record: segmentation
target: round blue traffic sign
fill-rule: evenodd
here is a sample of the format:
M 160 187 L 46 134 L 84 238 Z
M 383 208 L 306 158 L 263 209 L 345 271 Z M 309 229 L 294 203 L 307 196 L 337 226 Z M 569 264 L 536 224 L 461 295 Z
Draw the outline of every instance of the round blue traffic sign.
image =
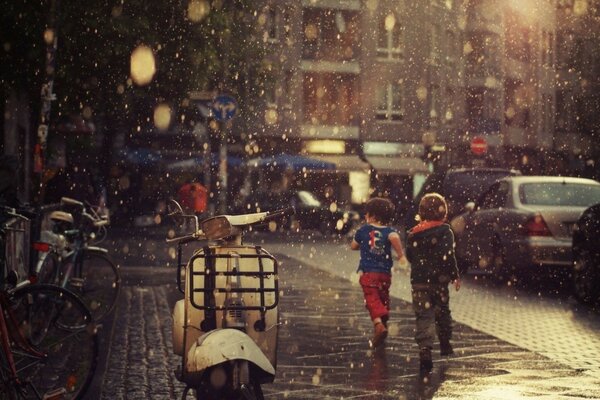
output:
M 215 97 L 212 103 L 212 111 L 214 116 L 216 120 L 222 121 L 226 121 L 231 119 L 236 115 L 238 107 L 237 103 L 233 97 L 226 95 L 220 95 Z

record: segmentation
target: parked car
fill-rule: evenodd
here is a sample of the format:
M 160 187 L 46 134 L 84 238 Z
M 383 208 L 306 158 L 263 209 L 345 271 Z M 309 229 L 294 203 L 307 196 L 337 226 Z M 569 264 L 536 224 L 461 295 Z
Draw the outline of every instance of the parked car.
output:
M 359 217 L 357 211 L 336 209 L 335 206 L 328 206 L 322 203 L 313 192 L 306 190 L 290 190 L 282 192 L 260 192 L 254 193 L 248 196 L 243 203 L 245 204 L 243 212 L 250 212 L 269 211 L 292 206 L 295 208 L 296 212 L 287 225 L 288 228 L 299 229 L 319 230 L 323 233 L 335 233 L 344 234 L 350 231 Z
M 600 202 L 585 210 L 576 223 L 573 232 L 573 276 L 574 292 L 578 299 L 586 303 L 600 302 Z
M 467 211 L 450 221 L 456 236 L 456 253 L 461 265 L 475 268 L 491 273 L 500 280 L 515 272 L 524 271 L 533 274 L 532 266 L 554 266 L 568 270 L 572 264 L 572 233 L 578 219 L 584 210 L 591 205 L 600 202 L 600 183 L 590 179 L 552 176 L 514 176 L 504 178 L 495 183 L 474 203 L 468 204 Z
M 464 207 L 467 202 L 474 201 L 490 187 L 496 181 L 507 176 L 517 176 L 522 174 L 517 170 L 498 168 L 451 168 L 445 171 L 435 172 L 428 176 L 420 191 L 414 200 L 404 219 L 406 228 L 410 228 L 416 224 L 415 217 L 418 212 L 418 206 L 421 199 L 426 193 L 436 192 L 444 196 L 448 204 L 448 220 L 450 220 L 455 216 L 463 211 Z

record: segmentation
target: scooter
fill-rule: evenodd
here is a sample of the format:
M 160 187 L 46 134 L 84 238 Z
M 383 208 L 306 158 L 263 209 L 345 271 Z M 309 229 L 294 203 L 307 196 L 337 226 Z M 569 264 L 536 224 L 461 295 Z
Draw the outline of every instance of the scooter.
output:
M 256 224 L 273 223 L 294 213 L 294 208 L 275 211 L 232 216 L 222 215 L 209 218 L 198 223 L 197 217 L 184 215 L 180 205 L 175 201 L 171 201 L 169 215 L 191 218 L 194 222 L 194 233 L 167 239 L 167 243 L 177 245 L 177 257 L 178 263 L 177 284 L 184 297 L 175 304 L 173 314 L 173 347 L 175 353 L 183 358 L 175 373 L 176 377 L 186 385 L 182 399 L 187 398 L 188 392 L 193 389 L 197 400 L 237 399 L 250 400 L 264 400 L 261 384 L 274 382 L 276 368 L 279 319 L 277 310 L 279 297 L 277 260 L 261 246 L 243 245 L 243 232 Z M 187 263 L 182 264 L 182 246 L 192 242 L 206 242 L 201 248 L 195 250 Z

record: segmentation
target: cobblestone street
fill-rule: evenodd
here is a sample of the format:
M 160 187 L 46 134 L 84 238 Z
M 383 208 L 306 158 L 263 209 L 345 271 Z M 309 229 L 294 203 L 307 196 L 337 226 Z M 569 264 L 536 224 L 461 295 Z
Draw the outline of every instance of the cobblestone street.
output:
M 425 384 L 417 377 L 418 365 L 417 349 L 413 337 L 414 317 L 409 303 L 399 298 L 393 298 L 390 332 L 384 349 L 372 352 L 368 345 L 372 327 L 362 303 L 362 293 L 356 283 L 313 267 L 296 259 L 278 256 L 281 263 L 280 284 L 282 295 L 279 311 L 282 324 L 280 331 L 277 376 L 274 384 L 264 386 L 265 397 L 271 399 L 409 399 L 454 398 L 493 399 L 547 398 L 551 399 L 600 398 L 600 378 L 583 369 L 578 369 L 502 340 L 460 323 L 455 324 L 454 344 L 456 356 L 442 360 L 434 350 L 434 371 L 431 381 Z M 106 366 L 101 383 L 88 399 L 167 399 L 180 398 L 184 387 L 174 378 L 174 371 L 180 361 L 172 352 L 171 337 L 171 307 L 180 296 L 174 285 L 175 268 L 123 266 L 125 282 L 112 328 L 102 333 L 111 336 Z

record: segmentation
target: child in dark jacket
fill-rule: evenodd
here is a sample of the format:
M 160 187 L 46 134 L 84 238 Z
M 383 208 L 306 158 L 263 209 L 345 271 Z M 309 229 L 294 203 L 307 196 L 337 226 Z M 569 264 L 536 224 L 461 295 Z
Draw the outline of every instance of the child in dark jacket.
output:
M 359 282 L 363 290 L 365 304 L 374 325 L 374 335 L 371 343 L 372 347 L 377 347 L 382 344 L 387 336 L 387 322 L 389 318 L 390 304 L 389 290 L 391 283 L 391 270 L 393 265 L 392 248 L 396 253 L 398 260 L 404 260 L 404 254 L 399 234 L 394 228 L 387 226 L 394 214 L 394 206 L 389 200 L 382 198 L 373 198 L 367 202 L 365 207 L 367 223 L 358 229 L 351 244 L 351 249 L 360 251 L 360 260 L 358 268 Z
M 420 372 L 425 373 L 431 372 L 433 366 L 431 352 L 436 331 L 440 344 L 440 354 L 444 356 L 453 354 L 453 349 L 450 343 L 452 332 L 452 320 L 449 305 L 449 295 L 448 284 L 453 283 L 457 292 L 460 288 L 460 280 L 454 250 L 454 235 L 449 225 L 445 223 L 447 215 L 447 204 L 443 196 L 436 193 L 427 193 L 420 202 L 419 211 L 420 223 L 408 231 L 406 250 L 408 260 L 411 264 L 412 303 L 416 319 L 416 331 L 415 338 L 420 350 Z

